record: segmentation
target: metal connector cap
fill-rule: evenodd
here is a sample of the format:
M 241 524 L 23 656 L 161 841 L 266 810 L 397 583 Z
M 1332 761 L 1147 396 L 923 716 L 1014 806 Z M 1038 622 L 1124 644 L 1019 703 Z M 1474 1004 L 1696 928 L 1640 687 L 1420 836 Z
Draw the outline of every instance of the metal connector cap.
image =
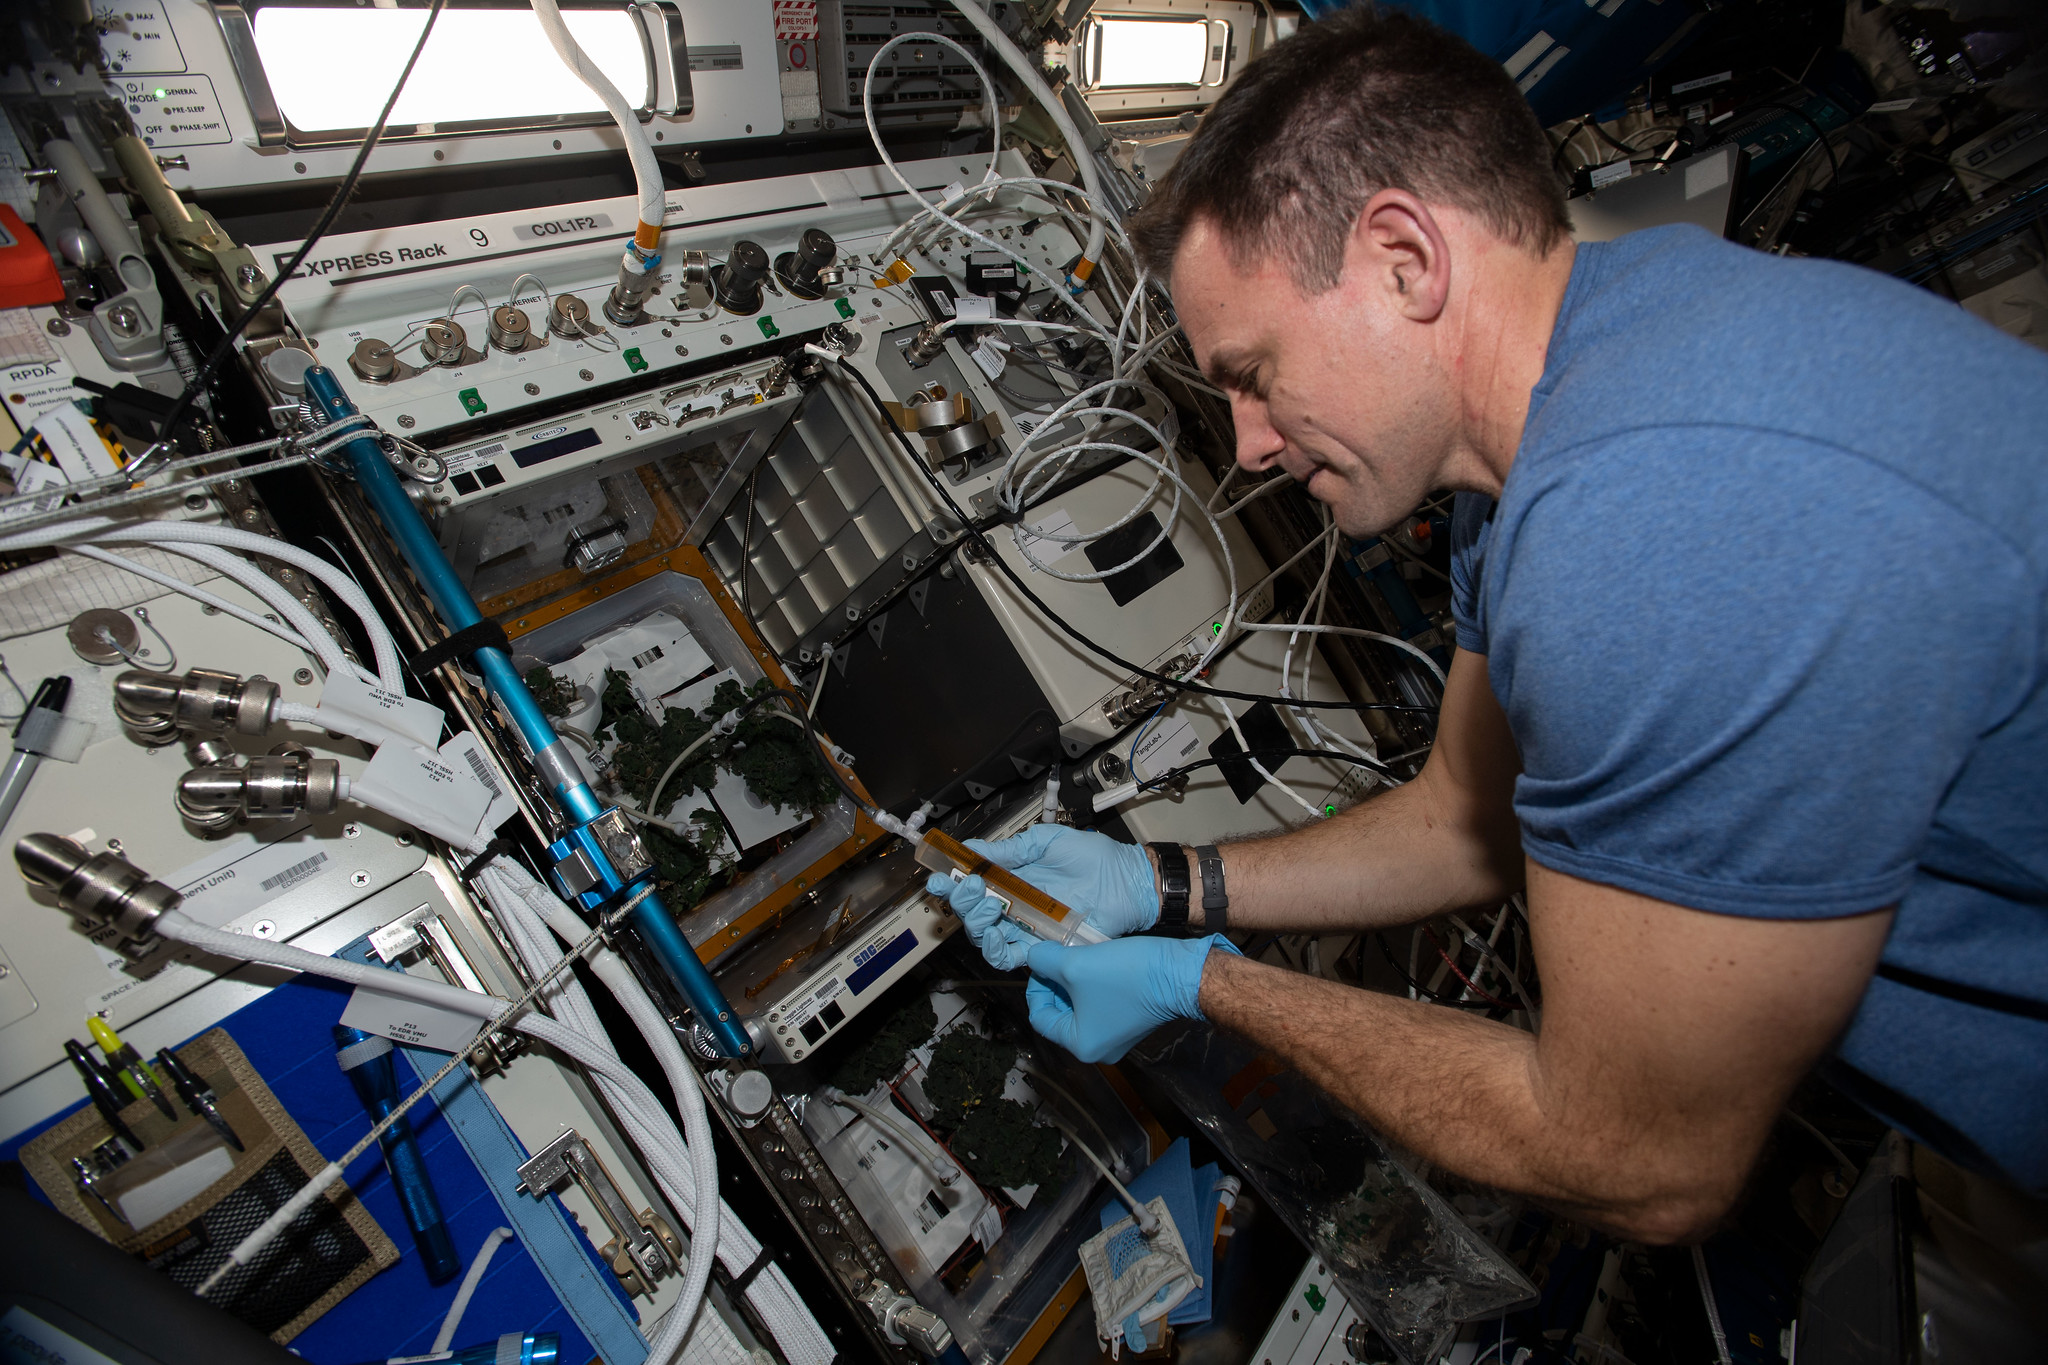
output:
M 124 725 L 147 742 L 171 743 L 180 731 L 198 734 L 238 733 L 258 736 L 268 731 L 281 693 L 277 685 L 263 678 L 242 679 L 239 675 L 199 667 L 177 676 L 132 669 L 115 678 L 115 710 Z
M 336 810 L 342 793 L 338 760 L 316 758 L 300 747 L 282 746 L 271 754 L 251 759 L 244 767 L 212 766 L 189 770 L 179 781 L 176 803 L 182 817 L 205 829 L 219 829 L 243 819 L 281 819 L 305 813 L 326 814 Z
M 153 929 L 158 916 L 182 903 L 180 892 L 151 878 L 115 853 L 93 854 L 69 838 L 46 833 L 32 833 L 15 844 L 15 859 L 24 879 L 55 894 L 60 905 L 90 931 L 112 927 L 119 936 L 110 945 L 130 959 L 141 960 L 161 944 Z

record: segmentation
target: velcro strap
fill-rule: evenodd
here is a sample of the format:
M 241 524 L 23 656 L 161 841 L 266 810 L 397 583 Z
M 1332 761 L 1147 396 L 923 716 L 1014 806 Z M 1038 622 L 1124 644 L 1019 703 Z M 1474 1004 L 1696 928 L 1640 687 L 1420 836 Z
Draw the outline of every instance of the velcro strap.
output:
M 512 850 L 510 844 L 503 835 L 494 835 L 476 858 L 461 868 L 457 874 L 460 881 L 467 884 L 497 857 Z
M 492 619 L 485 619 L 448 636 L 423 650 L 409 661 L 415 673 L 426 674 L 452 659 L 468 660 L 479 648 L 495 648 L 510 655 L 511 649 L 509 640 L 501 624 Z
M 770 1265 L 774 1263 L 772 1248 L 764 1245 L 757 1257 L 738 1275 L 732 1281 L 728 1292 L 735 1296 L 743 1296 L 755 1278 Z

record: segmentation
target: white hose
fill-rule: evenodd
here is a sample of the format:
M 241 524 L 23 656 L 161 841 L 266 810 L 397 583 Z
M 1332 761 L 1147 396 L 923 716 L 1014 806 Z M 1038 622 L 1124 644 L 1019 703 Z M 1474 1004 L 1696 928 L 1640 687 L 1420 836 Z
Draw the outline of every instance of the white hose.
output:
M 908 1155 L 941 1185 L 949 1187 L 957 1182 L 961 1173 L 958 1167 L 941 1152 L 936 1159 L 924 1149 L 931 1139 L 910 1132 L 908 1126 L 893 1114 L 828 1085 L 819 1088 L 815 1093 L 816 1098 L 843 1107 L 868 1120 L 872 1125 L 897 1141 Z
M 314 953 L 294 946 L 205 926 L 175 909 L 162 912 L 154 926 L 159 935 L 218 956 L 256 962 L 372 988 L 379 992 L 466 1014 L 481 1020 L 494 1020 L 508 1007 L 509 1001 L 443 982 Z
M 298 724 L 351 737 L 377 748 L 390 744 L 414 745 L 415 741 L 374 723 L 339 711 L 323 710 L 302 703 L 279 701 L 273 711 L 273 722 Z
M 582 933 L 581 921 L 521 866 L 497 863 L 487 867 L 480 882 L 512 933 L 515 945 L 529 964 L 551 960 L 555 949 L 546 936 L 548 928 L 574 943 Z M 683 1054 L 669 1026 L 630 971 L 613 954 L 593 955 L 592 970 L 624 1005 L 678 1091 L 678 1112 L 703 1114 L 695 1068 Z M 828 1365 L 835 1350 L 780 1269 L 772 1266 L 756 1276 L 745 1295 L 771 1331 L 790 1365 Z M 644 1103 L 600 1080 L 599 1084 L 641 1151 L 680 1152 L 686 1145 L 665 1110 L 649 1099 Z M 760 1243 L 721 1201 L 715 1258 L 734 1276 L 744 1272 L 761 1253 Z M 579 982 L 564 976 L 548 1000 L 549 1008 L 570 1024 L 587 1017 L 590 1026 L 581 1030 L 601 1039 L 595 1013 Z M 695 1184 L 655 1175 L 674 1205 L 691 1221 L 695 1251 L 695 1213 L 705 1189 L 715 1194 L 715 1168 L 709 1181 Z
M 472 1260 L 429 1350 L 430 1355 L 448 1350 L 471 1300 L 499 1246 L 514 1235 L 511 1229 L 501 1226 L 490 1232 Z
M 0 538 L 0 550 L 17 550 L 85 541 L 100 543 L 143 543 L 174 550 L 183 545 L 212 546 L 280 560 L 312 575 L 359 618 L 373 646 L 378 683 L 388 691 L 404 692 L 404 678 L 396 645 L 387 626 L 362 588 L 341 569 L 318 556 L 283 541 L 235 528 L 174 521 L 116 522 L 109 518 L 86 516 L 74 521 Z M 221 571 L 270 601 L 264 588 L 283 589 L 255 566 L 239 560 Z
M 355 671 L 356 667 L 347 657 L 339 643 L 322 627 L 317 618 L 296 596 L 244 559 L 218 547 L 186 544 L 161 547 L 209 566 L 246 588 L 276 610 L 307 642 L 329 673 Z
M 305 637 L 278 621 L 251 611 L 204 589 L 137 561 L 91 545 L 64 546 L 65 551 L 108 564 L 165 587 L 273 635 L 289 644 L 315 655 L 320 653 Z
M 1004 59 L 1035 99 L 1046 109 L 1065 142 L 1089 196 L 1092 215 L 1090 232 L 1073 275 L 1084 283 L 1102 256 L 1107 230 L 1101 206 L 1105 198 L 1099 167 L 1059 97 L 1051 90 L 1035 65 L 974 0 L 953 0 L 963 17 L 976 29 L 988 47 Z
M 649 249 L 658 249 L 658 236 L 666 214 L 663 180 L 651 139 L 620 91 L 577 44 L 562 18 L 555 0 L 531 0 L 532 9 L 549 41 L 566 66 L 599 98 L 620 130 L 632 165 L 640 198 L 639 220 L 658 235 Z

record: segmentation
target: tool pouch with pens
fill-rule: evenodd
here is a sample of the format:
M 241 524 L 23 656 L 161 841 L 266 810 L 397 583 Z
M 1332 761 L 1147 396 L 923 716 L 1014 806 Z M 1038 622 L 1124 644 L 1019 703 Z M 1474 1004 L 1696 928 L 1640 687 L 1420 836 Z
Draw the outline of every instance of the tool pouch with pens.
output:
M 103 1116 L 88 1106 L 21 1148 L 21 1162 L 59 1211 L 188 1288 L 196 1289 L 240 1242 L 327 1164 L 224 1031 L 217 1028 L 177 1050 L 176 1057 L 214 1093 L 219 1116 L 244 1146 L 237 1153 L 204 1117 L 183 1112 L 173 1121 L 143 1100 L 129 1105 L 120 1116 L 142 1143 L 142 1152 L 116 1164 L 106 1160 L 122 1148 Z M 209 1298 L 283 1345 L 374 1274 L 399 1260 L 397 1248 L 349 1191 L 346 1182 L 338 1182 L 248 1266 L 229 1273 Z

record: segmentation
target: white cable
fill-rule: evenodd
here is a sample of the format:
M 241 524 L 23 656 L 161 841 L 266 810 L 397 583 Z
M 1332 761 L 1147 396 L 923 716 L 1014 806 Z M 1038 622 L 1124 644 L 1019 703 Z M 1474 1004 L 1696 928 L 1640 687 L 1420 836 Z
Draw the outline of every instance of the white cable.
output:
M 815 1097 L 851 1110 L 897 1141 L 907 1155 L 930 1174 L 941 1185 L 950 1187 L 958 1181 L 961 1172 L 957 1165 L 941 1151 L 935 1159 L 923 1146 L 931 1140 L 921 1135 L 913 1136 L 905 1125 L 893 1115 L 859 1098 L 847 1094 L 828 1084 L 815 1091 Z
M 1079 1136 L 1078 1132 L 1049 1105 L 1044 1111 L 1069 1139 L 1098 1169 L 1109 1182 L 1120 1199 L 1132 1210 L 1141 1233 L 1148 1238 L 1155 1236 L 1160 1228 L 1159 1219 L 1143 1204 L 1136 1199 L 1099 1154 Z
M 1278 623 L 1255 623 L 1239 622 L 1237 628 L 1244 631 L 1288 632 L 1298 634 L 1328 634 L 1367 639 L 1393 646 L 1415 657 L 1436 679 L 1440 687 L 1447 686 L 1447 678 L 1441 666 L 1423 650 L 1398 637 L 1366 629 L 1342 626 Z
M 1059 131 L 1094 206 L 1106 202 L 1100 170 L 1063 103 L 1049 87 L 1039 70 L 987 13 L 971 0 L 955 0 L 956 7 L 992 51 L 1002 57 L 1029 91 L 1045 109 Z M 1106 223 L 1099 206 L 1083 251 L 1081 265 L 1087 269 L 1076 271 L 1084 282 L 1102 255 L 1106 233 Z
M 1733 1365 L 1727 1338 L 1719 1312 L 1711 1280 L 1702 1247 L 1696 1243 L 1691 1249 L 1691 1255 L 1712 1337 L 1715 1342 L 1717 1365 Z
M 308 653 L 317 655 L 318 651 L 302 636 L 280 622 L 251 611 L 206 590 L 134 560 L 91 545 L 64 546 L 65 551 L 108 564 L 165 587 L 266 632 Z
M 515 945 L 531 966 L 551 960 L 555 949 L 545 936 L 549 930 L 574 943 L 583 930 L 580 921 L 550 890 L 540 885 L 525 868 L 498 861 L 486 868 L 480 884 L 512 931 Z M 695 1071 L 675 1041 L 672 1030 L 630 971 L 611 953 L 593 955 L 592 970 L 620 1000 L 660 1060 L 678 1094 L 678 1112 L 703 1111 Z M 790 1365 L 828 1365 L 835 1351 L 780 1269 L 772 1266 L 751 1283 L 746 1296 L 770 1328 Z M 642 1151 L 675 1152 L 686 1148 L 669 1115 L 641 1087 L 636 1095 L 612 1086 L 600 1075 L 599 1083 Z M 722 1202 L 716 1256 L 733 1276 L 744 1272 L 760 1254 L 761 1245 Z M 610 1048 L 587 997 L 574 977 L 563 976 L 548 1000 L 549 1008 L 568 1021 Z M 667 1178 L 649 1161 L 670 1200 L 694 1224 L 700 1189 L 715 1190 L 715 1164 L 709 1181 L 697 1186 Z M 703 1135 L 709 1141 L 708 1120 Z
M 448 1350 L 472 1298 L 499 1246 L 514 1236 L 512 1229 L 500 1226 L 490 1232 L 473 1258 L 454 1299 L 429 1349 L 429 1354 L 437 1354 Z
M 822 646 L 819 675 L 807 708 L 807 715 L 814 719 L 825 685 L 834 651 L 831 643 L 827 642 Z
M 389 691 L 404 692 L 404 678 L 395 641 L 365 591 L 341 569 L 316 555 L 279 540 L 234 528 L 173 521 L 114 522 L 105 518 L 90 518 L 0 538 L 0 550 L 35 548 L 82 540 L 100 543 L 148 543 L 170 551 L 187 544 L 211 546 L 280 560 L 312 575 L 359 618 L 373 645 L 378 683 Z M 280 587 L 256 566 L 240 560 L 222 572 L 262 596 L 265 586 Z
M 634 172 L 640 200 L 640 222 L 659 231 L 664 222 L 665 202 L 663 179 L 650 137 L 620 91 L 578 45 L 569 31 L 554 0 L 531 0 L 531 6 L 549 41 L 566 66 L 599 98 L 621 132 Z
M 256 962 L 373 988 L 381 993 L 458 1012 L 482 1020 L 494 1020 L 509 1007 L 509 1001 L 443 982 L 314 953 L 294 946 L 205 926 L 175 909 L 160 914 L 154 928 L 159 935 L 218 956 Z

